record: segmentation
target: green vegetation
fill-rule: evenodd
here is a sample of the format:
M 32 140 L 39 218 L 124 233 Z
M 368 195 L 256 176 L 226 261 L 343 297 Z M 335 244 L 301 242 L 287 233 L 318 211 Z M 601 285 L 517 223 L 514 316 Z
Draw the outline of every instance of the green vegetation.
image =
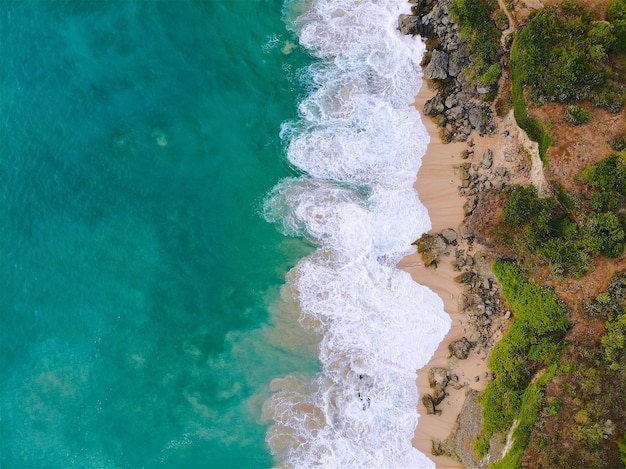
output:
M 492 64 L 482 76 L 478 78 L 478 82 L 479 82 L 485 85 L 492 85 L 496 84 L 501 74 L 501 67 L 499 62 L 497 62 Z
M 616 0 L 607 6 L 606 11 L 606 17 L 613 27 L 613 34 L 615 37 L 615 41 L 611 47 L 616 51 L 626 52 L 626 0 Z
M 485 453 L 485 443 L 489 441 L 493 434 L 508 430 L 516 419 L 520 419 L 520 425 L 517 430 L 521 446 L 519 452 L 520 458 L 524 448 L 523 438 L 527 440 L 536 419 L 545 384 L 549 378 L 536 380 L 531 386 L 532 376 L 543 366 L 554 367 L 563 345 L 562 338 L 569 325 L 566 308 L 558 300 L 553 291 L 526 280 L 524 273 L 518 265 L 509 261 L 498 260 L 493 264 L 492 269 L 503 289 L 504 298 L 514 311 L 516 319 L 500 342 L 495 346 L 489 360 L 489 367 L 495 374 L 495 379 L 489 383 L 479 398 L 479 402 L 483 405 L 483 432 L 476 441 L 474 448 L 481 454 Z
M 611 13 L 609 21 L 596 21 L 591 10 L 583 7 L 572 0 L 568 0 L 559 7 L 546 7 L 530 15 L 530 21 L 519 33 L 517 39 L 517 66 L 524 70 L 523 84 L 529 85 L 531 97 L 537 102 L 541 102 L 545 99 L 563 103 L 592 99 L 597 106 L 603 107 L 612 112 L 619 112 L 623 105 L 625 90 L 619 79 L 607 65 L 608 54 L 621 47 L 615 33 L 619 34 L 624 23 L 623 0 L 616 1 L 609 9 Z
M 478 77 L 476 81 L 486 85 L 492 85 L 496 83 L 501 73 L 499 62 L 502 52 L 500 41 L 501 32 L 496 25 L 492 17 L 499 10 L 497 0 L 454 0 L 450 10 L 451 15 L 460 27 L 460 38 L 469 45 L 471 53 L 476 55 L 476 59 L 469 68 L 469 72 L 472 78 Z
M 588 196 L 585 200 L 574 202 L 574 198 L 557 185 L 557 197 L 539 199 L 534 186 L 508 188 L 508 198 L 503 207 L 503 222 L 491 232 L 494 240 L 514 251 L 518 259 L 530 266 L 549 265 L 555 278 L 573 275 L 582 276 L 589 270 L 591 257 L 601 255 L 614 259 L 623 255 L 626 238 L 626 221 L 621 214 L 626 204 L 626 155 L 614 153 L 597 164 L 585 169 L 578 178 L 589 186 Z
M 535 217 L 546 208 L 550 208 L 553 205 L 551 199 L 544 199 L 542 200 L 537 197 L 537 190 L 535 186 L 529 185 L 530 186 L 517 188 L 512 191 L 506 204 L 503 209 L 503 214 L 505 222 L 514 225 L 520 225 Z
M 485 435 L 479 435 L 475 440 L 473 444 L 473 448 L 475 452 L 477 459 L 481 459 L 485 457 L 488 453 L 490 445 L 489 440 Z
M 624 436 L 626 429 L 626 370 L 623 365 L 625 359 L 623 338 L 626 332 L 623 320 L 626 315 L 626 272 L 612 278 L 606 291 L 587 299 L 582 312 L 585 316 L 584 325 L 578 324 L 578 332 L 572 330 L 568 336 L 573 340 L 562 352 L 554 379 L 546 388 L 546 397 L 539 412 L 540 425 L 535 425 L 521 460 L 510 460 L 509 455 L 495 467 L 581 467 L 608 468 L 621 467 L 620 462 L 624 462 Z M 511 451 L 513 457 L 514 447 Z
M 546 164 L 546 153 L 551 143 L 551 139 L 543 125 L 538 121 L 529 115 L 526 106 L 523 85 L 526 79 L 526 74 L 525 65 L 521 63 L 519 59 L 518 44 L 519 40 L 515 40 L 512 47 L 510 57 L 510 65 L 512 85 L 511 95 L 516 122 L 526 133 L 531 140 L 537 142 L 539 146 L 539 152 L 541 160 Z
M 605 326 L 607 331 L 606 335 L 600 340 L 603 347 L 606 360 L 608 364 L 608 368 L 613 371 L 617 371 L 623 364 L 626 357 L 626 311 L 621 311 L 614 319 L 607 321 Z
M 565 110 L 565 119 L 568 124 L 574 126 L 581 125 L 591 120 L 591 112 L 579 105 L 569 105 Z
M 621 462 L 625 464 L 626 466 L 626 433 L 624 433 L 623 437 L 618 440 L 617 443 L 618 445 Z
M 508 469 L 521 467 L 521 461 L 525 450 L 529 443 L 532 431 L 540 415 L 543 405 L 546 390 L 546 386 L 556 373 L 557 369 L 557 363 L 555 362 L 550 366 L 549 370 L 541 375 L 535 382 L 530 384 L 523 393 L 519 415 L 519 422 L 517 427 L 513 433 L 513 445 L 503 459 L 490 466 L 493 469 Z M 547 440 L 544 440 L 543 445 L 547 444 Z

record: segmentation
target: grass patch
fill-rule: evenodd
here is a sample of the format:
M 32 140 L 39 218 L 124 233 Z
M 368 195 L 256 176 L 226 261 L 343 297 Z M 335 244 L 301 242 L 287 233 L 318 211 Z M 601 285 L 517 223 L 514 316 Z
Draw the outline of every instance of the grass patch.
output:
M 524 96 L 523 85 L 526 77 L 525 72 L 519 62 L 518 55 L 518 40 L 516 39 L 513 44 L 510 56 L 510 65 L 512 85 L 511 96 L 513 104 L 514 116 L 519 127 L 523 129 L 531 140 L 537 142 L 539 146 L 539 155 L 545 166 L 547 151 L 552 141 L 550 137 L 542 123 L 531 117 L 528 113 Z
M 492 269 L 503 289 L 503 296 L 515 313 L 516 319 L 500 342 L 495 346 L 489 360 L 489 367 L 495 374 L 495 379 L 488 384 L 485 390 L 478 398 L 483 407 L 483 431 L 473 443 L 478 456 L 483 453 L 485 445 L 494 433 L 505 432 L 511 427 L 515 419 L 520 419 L 520 423 L 514 434 L 516 438 L 516 458 L 521 457 L 540 409 L 546 384 L 554 373 L 563 343 L 563 337 L 570 324 L 565 306 L 559 301 L 553 291 L 526 280 L 524 272 L 518 265 L 509 261 L 499 260 L 493 263 Z M 531 385 L 531 380 L 535 372 L 543 366 L 549 366 L 552 374 L 544 374 Z

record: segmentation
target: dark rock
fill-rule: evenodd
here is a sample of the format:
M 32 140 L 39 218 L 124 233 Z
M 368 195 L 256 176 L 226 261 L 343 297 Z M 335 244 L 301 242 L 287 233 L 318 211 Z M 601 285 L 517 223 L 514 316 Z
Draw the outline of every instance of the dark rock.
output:
M 436 409 L 436 405 L 434 400 L 432 396 L 429 394 L 425 394 L 422 398 L 422 402 L 426 409 L 427 413 L 427 414 L 431 414 L 440 415 L 441 411 Z
M 464 311 L 466 310 L 469 304 L 468 301 L 467 296 L 463 294 L 462 293 L 459 297 L 459 302 L 458 300 L 459 307 L 459 311 L 463 312 Z
M 494 168 L 494 174 L 499 177 L 505 179 L 503 178 L 508 178 L 508 169 L 505 167 L 501 166 Z
M 461 274 L 455 277 L 454 280 L 456 283 L 465 284 L 472 283 L 475 277 L 475 273 L 473 272 L 469 272 L 469 271 Z
M 440 254 L 444 252 L 447 246 L 446 240 L 440 235 L 432 235 L 425 233 L 419 239 L 412 243 L 412 244 L 417 246 L 418 253 L 422 254 L 422 259 L 425 266 L 435 265 Z
M 470 157 L 470 151 L 468 149 L 464 149 L 461 153 L 460 155 L 462 159 L 466 159 Z
M 442 96 L 438 94 L 425 102 L 424 109 L 424 114 L 426 115 L 433 116 L 441 114 L 445 109 Z
M 493 153 L 491 149 L 486 149 L 483 155 L 482 166 L 482 168 L 486 169 L 490 169 L 493 163 Z
M 468 120 L 464 119 L 460 125 L 459 124 L 458 132 L 463 136 L 466 138 L 471 134 L 471 130 L 472 130 L 471 126 Z
M 474 345 L 474 344 L 468 341 L 466 337 L 462 337 L 464 338 L 451 342 L 449 345 L 449 350 L 453 356 L 459 359 L 466 359 Z
M 495 85 L 479 85 L 476 87 L 476 91 L 480 94 L 486 94 L 495 90 L 496 89 Z
M 469 181 L 470 177 L 470 175 L 468 171 L 469 165 L 469 163 L 465 163 L 463 164 L 458 166 L 457 169 L 457 173 L 461 181 Z
M 425 77 L 432 80 L 434 79 L 445 80 L 448 76 L 448 69 L 449 55 L 445 52 L 438 50 L 433 50 L 431 60 L 424 70 Z
M 479 132 L 482 132 L 485 126 L 485 121 L 484 121 L 482 108 L 478 107 L 472 107 L 469 112 L 469 119 L 471 124 L 473 128 L 479 130 Z
M 459 226 L 458 232 L 461 237 L 461 238 L 466 239 L 473 238 L 474 234 L 470 226 L 470 222 L 468 218 L 462 222 Z
M 424 27 L 422 21 L 420 17 L 415 15 L 400 14 L 398 22 L 398 29 L 402 34 L 409 35 L 421 35 L 424 31 Z
M 458 105 L 454 107 L 449 109 L 446 113 L 449 117 L 458 121 L 462 120 L 466 115 L 466 111 L 464 107 L 462 105 Z
M 463 61 L 457 53 L 454 53 L 450 58 L 448 70 L 448 74 L 453 77 L 457 77 L 462 72 L 465 67 Z M 456 44 L 452 43 L 449 44 L 447 49 L 450 51 L 456 49 Z M 453 49 L 450 47 L 454 45 Z
M 466 216 L 468 216 L 472 214 L 476 207 L 478 203 L 478 197 L 476 196 L 470 196 L 472 197 L 468 197 L 463 207 L 465 215 Z
M 439 405 L 445 398 L 447 394 L 443 388 L 439 387 L 435 389 L 433 393 L 433 400 L 435 405 Z
M 454 107 L 458 105 L 460 103 L 459 102 L 456 95 L 455 94 L 451 94 L 445 98 L 445 107 L 449 109 Z

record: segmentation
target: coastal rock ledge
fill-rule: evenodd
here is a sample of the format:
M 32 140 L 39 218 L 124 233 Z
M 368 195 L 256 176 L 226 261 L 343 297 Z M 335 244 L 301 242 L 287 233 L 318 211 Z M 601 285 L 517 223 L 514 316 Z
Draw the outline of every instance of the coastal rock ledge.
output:
M 403 14 L 399 16 L 398 29 L 402 34 L 414 36 L 418 35 L 426 39 L 427 51 L 422 62 L 425 77 L 431 86 L 437 89 L 437 94 L 425 103 L 424 114 L 432 116 L 440 128 L 442 141 L 466 141 L 474 129 L 482 135 L 494 132 L 495 127 L 493 123 L 491 107 L 483 100 L 485 94 L 494 91 L 491 87 L 475 86 L 465 72 L 472 59 L 468 46 L 461 41 L 458 26 L 451 17 L 449 13 L 452 0 L 411 0 L 412 15 Z

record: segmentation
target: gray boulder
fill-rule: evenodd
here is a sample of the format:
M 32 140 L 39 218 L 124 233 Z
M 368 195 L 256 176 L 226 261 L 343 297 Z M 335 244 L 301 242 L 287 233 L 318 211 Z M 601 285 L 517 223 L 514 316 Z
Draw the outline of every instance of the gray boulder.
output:
M 485 122 L 483 118 L 483 113 L 481 107 L 472 107 L 469 112 L 469 121 L 473 128 L 479 130 L 479 132 L 482 132 L 485 126 Z
M 445 228 L 447 229 L 442 230 L 441 235 L 445 240 L 449 245 L 457 240 L 457 234 L 455 230 L 450 228 Z
M 493 153 L 491 149 L 486 149 L 483 155 L 482 166 L 483 169 L 490 169 L 493 163 Z
M 424 75 L 429 79 L 434 80 L 432 79 L 444 80 L 448 77 L 449 55 L 445 52 L 438 50 L 434 50 L 432 53 L 430 62 L 426 67 L 424 71 Z
M 443 101 L 441 94 L 437 94 L 437 95 L 430 99 L 425 102 L 424 109 L 424 115 L 434 116 L 442 113 L 445 109 Z
M 420 17 L 414 15 L 400 14 L 398 22 L 398 29 L 402 34 L 409 35 L 419 35 L 423 33 L 424 28 Z

